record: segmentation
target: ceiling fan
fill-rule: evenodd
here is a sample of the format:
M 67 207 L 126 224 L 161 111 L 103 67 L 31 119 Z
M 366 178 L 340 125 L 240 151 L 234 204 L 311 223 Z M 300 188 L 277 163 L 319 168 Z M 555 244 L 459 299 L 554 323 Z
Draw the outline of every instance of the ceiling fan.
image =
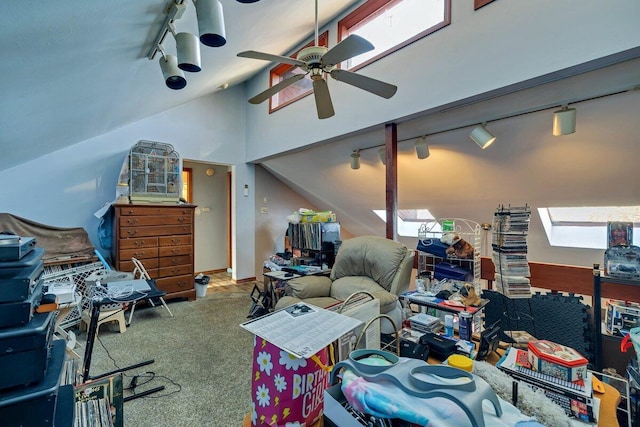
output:
M 397 92 L 397 86 L 345 70 L 336 67 L 344 61 L 374 49 L 373 45 L 365 39 L 355 34 L 349 36 L 330 49 L 318 45 L 318 0 L 315 0 L 315 45 L 301 50 L 295 58 L 270 54 L 251 50 L 238 53 L 237 57 L 242 57 L 288 64 L 293 65 L 299 68 L 304 72 L 284 79 L 268 89 L 249 99 L 249 103 L 254 104 L 261 103 L 282 90 L 309 75 L 312 81 L 314 97 L 319 120 L 329 118 L 335 114 L 327 83 L 326 76 L 330 75 L 334 79 L 351 85 L 387 99 L 391 98 Z

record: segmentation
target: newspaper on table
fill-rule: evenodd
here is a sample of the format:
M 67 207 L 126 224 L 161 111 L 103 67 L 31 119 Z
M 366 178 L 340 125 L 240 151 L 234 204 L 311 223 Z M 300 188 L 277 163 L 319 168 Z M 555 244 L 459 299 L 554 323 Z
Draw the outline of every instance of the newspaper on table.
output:
M 309 358 L 348 332 L 364 323 L 360 320 L 334 312 L 302 302 L 299 302 L 288 307 L 240 324 L 242 328 L 270 342 L 278 347 L 299 358 Z

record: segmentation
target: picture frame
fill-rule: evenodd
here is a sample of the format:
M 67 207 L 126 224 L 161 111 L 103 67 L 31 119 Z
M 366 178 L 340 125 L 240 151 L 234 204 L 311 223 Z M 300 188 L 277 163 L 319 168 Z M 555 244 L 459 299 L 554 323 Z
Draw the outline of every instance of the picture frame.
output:
M 477 10 L 482 7 L 496 0 L 474 0 L 474 10 Z
M 633 223 L 629 222 L 609 221 L 607 224 L 607 236 L 608 241 L 607 246 L 609 248 L 616 246 L 628 246 L 632 245 L 633 239 Z

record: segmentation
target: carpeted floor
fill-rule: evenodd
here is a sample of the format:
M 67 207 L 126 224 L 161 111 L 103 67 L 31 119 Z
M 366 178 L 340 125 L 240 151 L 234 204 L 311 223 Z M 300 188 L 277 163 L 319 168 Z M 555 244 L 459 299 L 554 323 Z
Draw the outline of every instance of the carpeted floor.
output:
M 254 283 L 235 285 L 212 280 L 206 296 L 191 302 L 181 301 L 168 303 L 174 317 L 170 317 L 163 307 L 136 309 L 132 325 L 122 334 L 118 333 L 117 326 L 108 324 L 101 327 L 93 352 L 90 375 L 96 375 L 154 358 L 155 363 L 127 372 L 123 382 L 126 388 L 134 375 L 140 375 L 135 391 L 139 392 L 162 385 L 166 386 L 166 390 L 124 403 L 124 418 L 126 427 L 240 426 L 251 405 L 250 386 L 253 336 L 238 325 L 246 320 L 251 302 L 249 295 Z M 144 384 L 151 375 L 147 371 L 154 372 L 155 378 Z M 86 338 L 86 332 L 79 337 L 81 344 Z M 125 396 L 133 394 L 127 390 Z

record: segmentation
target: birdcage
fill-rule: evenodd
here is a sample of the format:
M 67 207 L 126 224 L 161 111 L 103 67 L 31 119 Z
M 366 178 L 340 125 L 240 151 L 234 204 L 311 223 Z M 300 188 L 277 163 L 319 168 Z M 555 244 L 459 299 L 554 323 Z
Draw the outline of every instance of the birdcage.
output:
M 142 140 L 135 144 L 129 152 L 129 198 L 132 203 L 178 203 L 182 187 L 182 165 L 180 156 L 173 146 L 169 144 Z

